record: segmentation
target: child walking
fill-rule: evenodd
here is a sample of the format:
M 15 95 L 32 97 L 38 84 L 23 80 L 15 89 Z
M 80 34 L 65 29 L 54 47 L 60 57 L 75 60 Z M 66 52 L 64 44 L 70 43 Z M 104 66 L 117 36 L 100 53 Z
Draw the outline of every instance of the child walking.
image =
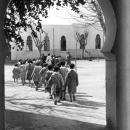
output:
M 70 70 L 67 75 L 66 80 L 66 81 L 65 85 L 68 86 L 68 91 L 70 98 L 70 100 L 71 102 L 76 100 L 75 94 L 77 89 L 77 87 L 79 83 L 78 79 L 78 75 L 76 71 L 74 70 L 75 66 L 74 64 L 70 64 Z
M 29 88 L 31 86 L 32 88 L 31 83 L 32 77 L 32 73 L 34 69 L 35 66 L 31 59 L 29 59 L 27 65 L 26 64 L 26 69 L 27 73 L 26 71 L 27 75 L 26 73 L 26 79 L 27 79 L 29 83 Z
M 51 87 L 49 83 L 48 85 L 48 81 L 51 76 L 53 73 L 53 65 L 51 64 L 49 65 L 48 66 L 48 70 L 46 71 L 45 78 L 45 89 L 48 93 L 49 92 L 50 99 L 52 99 L 51 91 Z
M 39 73 L 42 68 L 40 64 L 40 62 L 37 62 L 32 73 L 32 78 L 34 82 L 36 91 L 38 90 L 40 84 L 38 83 L 40 83 L 40 79 L 41 79 L 40 73 Z
M 62 76 L 64 83 L 65 85 L 65 82 L 68 71 L 67 67 L 65 67 L 65 61 L 61 61 L 60 65 L 61 63 L 60 71 L 59 71 Z M 66 92 L 66 86 L 64 85 L 63 84 L 61 96 L 61 100 L 66 100 L 66 96 L 65 98 Z
M 54 68 L 54 72 L 53 73 L 48 81 L 48 85 L 49 83 L 51 86 L 51 94 L 54 100 L 54 104 L 57 105 L 57 102 L 60 102 L 61 94 L 62 87 L 64 84 L 64 82 L 62 76 L 59 72 L 60 69 L 59 66 L 55 66 Z
M 45 63 L 44 62 L 43 67 L 39 73 L 40 73 L 41 77 L 40 83 L 41 87 L 43 84 L 45 88 L 45 76 L 48 69 L 47 65 L 48 66 L 49 65 Z
M 18 85 L 18 80 L 20 77 L 20 68 L 18 64 L 16 63 L 14 66 L 13 71 L 12 69 L 14 82 L 16 82 Z
M 26 66 L 25 61 L 22 61 L 20 67 L 20 75 L 23 87 L 25 85 L 26 75 Z

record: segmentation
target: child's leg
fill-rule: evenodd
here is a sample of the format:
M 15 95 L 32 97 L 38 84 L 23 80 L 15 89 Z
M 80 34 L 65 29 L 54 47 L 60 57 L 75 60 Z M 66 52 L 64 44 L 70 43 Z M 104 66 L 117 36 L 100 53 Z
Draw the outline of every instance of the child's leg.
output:
M 75 93 L 73 93 L 73 101 L 76 101 Z
M 70 99 L 71 103 L 72 101 L 72 93 L 69 93 Z
M 15 79 L 14 77 L 14 81 L 15 83 Z
M 23 85 L 25 85 L 25 77 L 23 80 Z
M 56 106 L 57 104 L 57 98 L 56 94 L 53 95 L 54 103 Z
M 63 93 L 63 100 L 66 100 L 66 86 L 64 86 L 64 89 L 62 93 Z
M 18 85 L 18 79 L 17 77 L 16 82 Z
M 20 80 L 22 80 L 22 85 L 26 84 L 25 83 L 24 78 Z
M 22 85 L 24 84 L 23 81 L 23 79 L 21 79 Z
M 35 86 L 36 88 L 36 92 L 38 89 L 38 81 L 34 81 Z
M 57 94 L 58 96 L 58 101 L 59 103 L 62 98 L 63 100 L 63 92 L 61 88 L 60 88 Z
M 29 88 L 31 84 L 31 80 L 29 80 Z

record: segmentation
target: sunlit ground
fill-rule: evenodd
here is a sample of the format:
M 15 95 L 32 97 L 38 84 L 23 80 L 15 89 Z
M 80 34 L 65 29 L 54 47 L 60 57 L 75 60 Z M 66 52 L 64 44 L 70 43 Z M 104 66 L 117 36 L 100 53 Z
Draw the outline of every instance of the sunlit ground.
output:
M 6 118 L 7 122 L 7 123 L 22 127 L 23 128 L 29 130 L 33 130 L 33 128 L 37 128 L 39 130 L 50 129 L 48 130 L 58 129 L 69 130 L 67 129 L 74 130 L 85 130 L 86 126 L 89 126 L 89 128 L 95 130 L 98 125 L 105 126 L 106 124 L 106 103 L 105 96 L 106 98 L 105 87 L 105 60 L 95 60 L 91 61 L 77 61 L 77 70 L 79 77 L 79 84 L 76 97 L 77 97 L 77 101 L 71 103 L 67 94 L 67 101 L 63 101 L 56 106 L 57 105 L 54 105 L 53 101 L 48 98 L 48 93 L 45 93 L 41 87 L 39 91 L 35 91 L 35 88 L 31 88 L 27 86 L 29 85 L 22 86 L 20 82 L 18 83 L 20 84 L 13 83 L 12 74 L 12 70 L 13 66 L 5 65 L 5 89 L 5 95 L 7 114 Z M 89 125 L 92 124 L 94 125 Z

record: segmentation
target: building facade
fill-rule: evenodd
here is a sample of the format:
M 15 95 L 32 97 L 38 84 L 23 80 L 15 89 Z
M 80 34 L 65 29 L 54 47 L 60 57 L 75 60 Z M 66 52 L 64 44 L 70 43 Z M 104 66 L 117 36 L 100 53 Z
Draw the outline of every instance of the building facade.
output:
M 79 42 L 76 42 L 75 30 L 73 25 L 43 25 L 43 27 L 44 31 L 48 33 L 48 37 L 49 43 L 46 48 L 46 45 L 45 44 L 42 48 L 42 54 L 43 52 L 46 56 L 49 53 L 59 56 L 65 57 L 66 56 L 66 52 L 68 51 L 73 55 L 71 56 L 80 58 L 82 55 L 82 50 Z M 85 57 L 100 57 L 104 56 L 98 51 L 102 48 L 104 39 L 103 32 L 104 31 L 96 29 L 93 27 L 91 27 L 87 28 L 83 27 L 78 29 L 80 35 L 86 31 L 88 32 L 87 43 L 87 44 L 85 47 Z M 29 37 L 31 36 L 31 32 L 30 31 L 24 32 L 20 35 L 23 37 L 24 41 L 24 47 L 22 51 L 17 51 L 17 49 L 16 48 L 12 49 L 11 54 L 11 59 L 14 60 L 30 58 L 35 58 L 39 57 L 39 53 L 37 48 L 32 38 L 32 42 L 31 49 L 29 49 L 29 47 L 27 43 L 27 37 Z M 77 27 L 79 26 L 77 25 L 76 25 Z M 98 46 L 96 45 L 99 44 Z

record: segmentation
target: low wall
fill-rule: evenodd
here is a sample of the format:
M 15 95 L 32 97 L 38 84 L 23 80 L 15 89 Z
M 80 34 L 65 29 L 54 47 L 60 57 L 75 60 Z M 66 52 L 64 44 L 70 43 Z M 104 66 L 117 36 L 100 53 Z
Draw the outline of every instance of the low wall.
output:
M 77 53 L 76 50 L 70 49 L 66 51 L 61 51 L 57 49 L 54 50 L 48 51 L 43 51 L 41 52 L 45 54 L 43 55 L 47 55 L 49 52 L 52 56 L 54 53 L 54 55 L 63 57 L 64 59 L 66 56 L 66 52 L 67 52 L 69 51 L 73 58 L 77 57 L 78 58 L 82 58 L 82 51 L 81 49 L 77 49 Z M 16 60 L 23 59 L 32 58 L 30 59 L 37 58 L 39 57 L 39 52 L 36 50 L 32 51 L 34 52 L 24 51 L 12 52 L 11 56 L 11 60 Z M 102 58 L 105 56 L 99 51 L 101 50 L 96 49 L 98 50 L 91 49 L 87 49 L 86 51 L 85 49 L 84 57 L 87 58 L 91 57 L 96 58 Z

